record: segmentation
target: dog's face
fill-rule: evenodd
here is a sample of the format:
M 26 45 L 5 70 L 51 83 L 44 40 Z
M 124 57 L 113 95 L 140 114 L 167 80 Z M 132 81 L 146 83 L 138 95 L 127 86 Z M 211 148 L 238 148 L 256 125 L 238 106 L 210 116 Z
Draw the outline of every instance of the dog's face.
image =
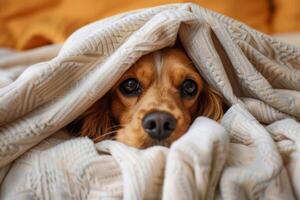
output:
M 168 48 L 163 50 L 152 53 L 142 57 L 128 70 L 106 96 L 106 104 L 103 99 L 99 101 L 80 117 L 81 121 L 81 135 L 88 135 L 93 137 L 97 140 L 105 138 L 104 136 L 114 134 L 115 139 L 119 141 L 134 147 L 143 148 L 155 145 L 169 146 L 174 141 L 180 137 L 186 132 L 192 121 L 196 117 L 200 114 L 218 120 L 222 114 L 222 104 L 220 98 L 217 93 L 206 84 L 192 63 L 182 49 Z M 116 125 L 114 131 L 110 129 L 113 125 L 111 117 Z
M 165 49 L 165 50 L 146 55 L 136 62 L 129 71 L 127 71 L 113 90 L 114 96 L 114 100 L 112 103 L 112 115 L 123 127 L 119 129 L 116 138 L 117 140 L 132 146 L 141 147 L 145 147 L 157 144 L 166 145 L 170 145 L 172 141 L 178 139 L 187 129 L 190 124 L 193 117 L 197 112 L 198 103 L 197 99 L 203 88 L 203 80 L 193 65 L 190 59 L 181 51 L 177 49 Z

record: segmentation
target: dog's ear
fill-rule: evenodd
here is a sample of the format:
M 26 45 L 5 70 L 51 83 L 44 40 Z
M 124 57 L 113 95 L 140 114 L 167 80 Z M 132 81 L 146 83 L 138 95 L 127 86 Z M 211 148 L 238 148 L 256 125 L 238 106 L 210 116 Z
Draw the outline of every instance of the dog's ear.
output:
M 201 92 L 199 97 L 198 112 L 197 116 L 205 116 L 210 118 L 216 121 L 220 121 L 223 115 L 223 102 L 221 96 L 218 91 L 217 91 L 210 86 L 206 83 L 204 86 L 203 91 Z
M 109 94 L 106 94 L 106 95 L 96 102 L 87 110 L 81 115 L 67 126 L 66 129 L 74 135 L 79 136 L 87 136 L 92 139 L 96 142 L 109 138 L 105 136 L 105 132 L 106 133 L 113 130 L 109 130 L 112 126 L 112 121 L 109 110 L 110 106 L 110 100 L 111 98 Z

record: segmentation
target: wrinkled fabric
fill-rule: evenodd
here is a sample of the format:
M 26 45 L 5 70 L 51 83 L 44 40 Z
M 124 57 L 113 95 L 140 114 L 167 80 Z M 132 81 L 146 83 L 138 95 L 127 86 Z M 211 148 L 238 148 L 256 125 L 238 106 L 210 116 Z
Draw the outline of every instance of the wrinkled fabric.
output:
M 0 112 L 0 199 L 189 199 L 300 199 L 299 171 L 300 91 L 300 49 L 258 32 L 235 20 L 192 4 L 173 4 L 123 14 L 93 23 L 78 30 L 61 46 L 50 46 L 22 53 L 3 51 L 0 61 Z M 219 123 L 204 117 L 197 118 L 183 137 L 173 143 L 170 148 L 156 146 L 143 150 L 136 149 L 114 141 L 105 141 L 95 144 L 89 138 L 73 138 L 65 135 L 63 128 L 99 99 L 115 84 L 125 71 L 143 55 L 173 45 L 176 39 L 180 40 L 185 50 L 201 74 L 209 84 L 220 92 L 229 108 Z

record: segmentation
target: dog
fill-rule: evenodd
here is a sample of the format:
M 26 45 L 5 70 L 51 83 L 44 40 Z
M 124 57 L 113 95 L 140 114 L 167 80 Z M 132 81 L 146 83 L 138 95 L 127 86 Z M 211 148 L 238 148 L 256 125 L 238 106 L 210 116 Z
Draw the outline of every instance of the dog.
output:
M 223 105 L 221 95 L 204 81 L 191 61 L 182 48 L 170 47 L 143 56 L 126 72 L 108 93 L 94 104 L 85 112 L 70 124 L 66 128 L 71 132 L 77 135 L 90 137 L 96 142 L 106 139 L 113 139 L 133 147 L 140 148 L 146 148 L 155 145 L 169 146 L 184 134 L 194 119 L 198 116 L 205 116 L 217 121 L 219 121 L 223 114 Z

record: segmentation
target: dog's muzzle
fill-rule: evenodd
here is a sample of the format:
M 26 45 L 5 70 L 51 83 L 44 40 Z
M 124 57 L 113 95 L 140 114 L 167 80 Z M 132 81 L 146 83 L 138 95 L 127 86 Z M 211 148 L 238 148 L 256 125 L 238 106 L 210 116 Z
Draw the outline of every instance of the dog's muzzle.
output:
M 158 140 L 163 140 L 170 136 L 173 131 L 175 130 L 176 126 L 176 119 L 170 113 L 162 111 L 157 111 L 150 113 L 145 116 L 142 121 L 142 125 L 146 133 L 147 132 L 151 138 Z

